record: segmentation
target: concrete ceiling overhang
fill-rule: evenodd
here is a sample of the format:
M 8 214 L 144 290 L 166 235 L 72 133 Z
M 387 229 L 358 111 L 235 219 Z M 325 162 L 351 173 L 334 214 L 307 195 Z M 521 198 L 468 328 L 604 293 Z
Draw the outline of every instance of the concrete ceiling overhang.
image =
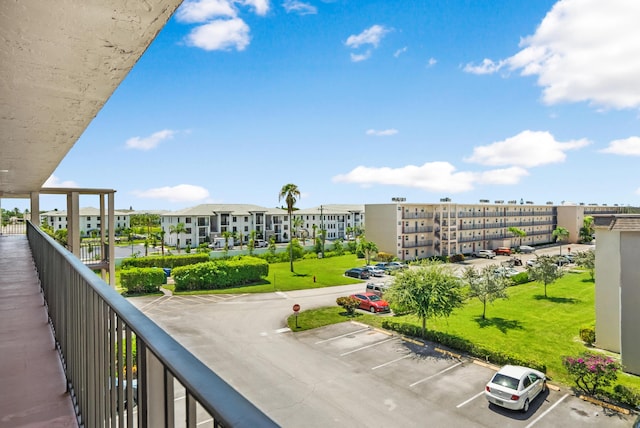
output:
M 40 189 L 144 52 L 183 0 L 59 0 L 54 2 L 39 0 L 1 0 L 0 5 L 0 197 L 28 197 L 29 193 Z

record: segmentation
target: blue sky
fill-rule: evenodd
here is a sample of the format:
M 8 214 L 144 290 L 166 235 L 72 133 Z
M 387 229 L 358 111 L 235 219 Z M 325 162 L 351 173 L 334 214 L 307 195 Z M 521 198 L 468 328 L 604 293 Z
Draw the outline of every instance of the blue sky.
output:
M 385 203 L 398 196 L 417 203 L 436 202 L 446 196 L 459 203 L 521 199 L 540 203 L 564 201 L 640 205 L 640 78 L 640 4 L 637 0 L 487 1 L 456 0 L 346 1 L 186 0 L 56 170 L 46 185 L 116 188 L 116 208 L 175 210 L 203 203 L 248 203 L 271 207 L 280 205 L 277 193 L 285 183 L 296 183 L 303 194 L 296 206 L 304 208 L 333 203 Z M 43 196 L 41 209 L 65 208 L 63 200 Z M 81 206 L 98 206 L 89 199 Z

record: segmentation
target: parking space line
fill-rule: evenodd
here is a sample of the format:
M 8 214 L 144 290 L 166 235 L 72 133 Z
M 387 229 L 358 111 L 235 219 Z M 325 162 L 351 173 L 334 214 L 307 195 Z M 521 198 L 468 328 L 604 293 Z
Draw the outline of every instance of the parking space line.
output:
M 412 387 L 426 381 L 431 379 L 432 378 L 444 373 L 462 364 L 462 362 L 459 362 L 437 373 L 425 378 L 413 383 L 408 386 Z
M 485 393 L 482 391 L 467 400 L 457 405 L 456 408 L 459 408 L 467 404 Z
M 316 345 L 319 344 L 327 342 L 341 338 L 354 334 L 369 330 L 369 327 L 365 328 L 363 328 L 363 329 L 352 332 L 347 333 L 337 336 L 327 339 L 319 341 L 315 343 Z
M 564 400 L 569 394 L 567 393 L 555 403 L 548 409 L 540 415 L 538 417 L 525 427 L 525 428 L 529 428 L 533 426 L 535 424 Z
M 373 367 L 372 366 L 372 370 L 377 370 L 375 369 L 381 368 L 394 363 L 401 360 L 409 357 L 413 355 L 412 353 L 409 353 L 401 357 L 380 365 Z
M 380 345 L 393 340 L 396 340 L 396 337 L 393 337 L 382 341 L 356 349 L 342 354 L 339 356 L 345 356 L 363 350 Z

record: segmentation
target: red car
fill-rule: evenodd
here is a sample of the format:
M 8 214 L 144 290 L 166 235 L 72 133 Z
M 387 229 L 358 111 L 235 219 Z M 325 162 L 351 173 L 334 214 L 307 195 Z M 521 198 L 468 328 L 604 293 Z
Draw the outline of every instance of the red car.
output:
M 506 247 L 499 247 L 493 251 L 496 253 L 494 254 L 499 255 L 511 255 L 511 251 L 510 248 Z
M 349 296 L 355 298 L 359 300 L 360 302 L 359 308 L 361 309 L 370 311 L 371 313 L 384 312 L 390 312 L 390 308 L 388 303 L 376 294 L 367 292 L 367 293 L 356 294 Z

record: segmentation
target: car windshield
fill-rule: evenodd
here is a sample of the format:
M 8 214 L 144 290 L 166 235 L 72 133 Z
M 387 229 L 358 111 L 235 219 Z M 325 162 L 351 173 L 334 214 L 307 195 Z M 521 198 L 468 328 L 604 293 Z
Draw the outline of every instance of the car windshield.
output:
M 518 389 L 519 379 L 518 379 L 511 377 L 498 373 L 497 373 L 492 380 L 492 383 L 506 387 L 511 389 L 516 390 Z
M 376 295 L 371 295 L 373 296 L 369 296 L 369 300 L 372 301 L 378 301 L 382 299 L 380 297 Z

